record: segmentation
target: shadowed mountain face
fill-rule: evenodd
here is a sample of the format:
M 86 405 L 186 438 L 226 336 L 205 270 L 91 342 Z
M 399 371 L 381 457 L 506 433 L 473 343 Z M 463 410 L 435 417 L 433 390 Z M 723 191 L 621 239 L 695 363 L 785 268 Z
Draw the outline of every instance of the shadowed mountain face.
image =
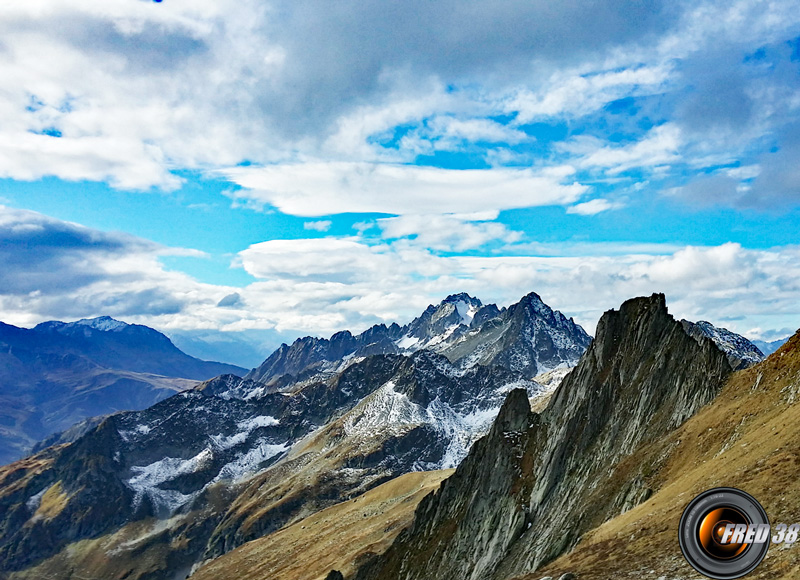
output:
M 519 575 L 515 580 L 539 580 L 544 577 L 558 578 L 567 571 L 580 578 L 700 578 L 681 555 L 677 536 L 681 514 L 691 499 L 713 487 L 736 487 L 754 496 L 764 508 L 771 522 L 795 522 L 800 511 L 800 479 L 796 476 L 800 459 L 800 432 L 795 427 L 800 421 L 800 407 L 797 402 L 800 391 L 800 334 L 799 330 L 777 352 L 761 363 L 732 374 L 717 397 L 678 429 L 651 445 L 643 446 L 625 462 L 646 467 L 646 477 L 654 492 L 646 502 L 610 520 L 583 536 L 577 546 L 535 573 Z M 796 579 L 800 562 L 796 548 L 782 549 L 778 544 L 771 546 L 767 558 L 746 578 L 757 580 Z
M 261 365 L 249 373 L 246 378 L 266 383 L 278 390 L 287 384 L 318 375 L 332 374 L 354 360 L 375 354 L 408 354 L 424 349 L 442 354 L 458 366 L 467 367 L 477 364 L 501 366 L 530 378 L 554 368 L 574 366 L 592 338 L 579 326 L 559 312 L 551 309 L 533 292 L 516 304 L 500 310 L 496 305 L 484 305 L 477 299 L 462 293 L 450 296 L 437 306 L 431 305 L 417 318 L 407 325 L 377 325 L 354 337 L 348 330 L 337 333 L 328 340 L 309 337 L 299 339 L 290 346 L 284 344 Z
M 732 369 L 725 354 L 707 337 L 692 337 L 667 312 L 663 294 L 624 302 L 619 311 L 608 311 L 598 323 L 597 336 L 576 368 L 565 378 L 542 415 L 531 413 L 525 392 L 511 391 L 487 437 L 476 443 L 454 475 L 443 483 L 440 490 L 421 501 L 413 525 L 401 534 L 389 550 L 366 565 L 356 574 L 357 580 L 462 578 L 467 579 L 500 579 L 533 570 L 567 550 L 585 532 L 646 499 L 650 492 L 643 479 L 626 471 L 624 458 L 639 446 L 653 442 L 675 429 L 713 398 Z
M 202 361 L 188 356 L 175 347 L 166 336 L 148 327 L 123 323 L 106 317 L 72 323 L 54 322 L 43 323 L 30 330 L 0 323 L 0 464 L 7 463 L 20 457 L 38 441 L 56 432 L 65 430 L 82 420 L 123 410 L 145 408 L 196 383 L 224 373 L 244 374 L 244 369 L 220 363 Z

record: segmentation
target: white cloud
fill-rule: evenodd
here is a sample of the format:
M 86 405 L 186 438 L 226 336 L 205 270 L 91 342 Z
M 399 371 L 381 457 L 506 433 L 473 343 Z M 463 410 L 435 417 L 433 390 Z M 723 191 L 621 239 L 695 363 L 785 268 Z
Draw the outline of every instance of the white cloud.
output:
M 674 316 L 708 320 L 742 332 L 758 324 L 772 329 L 800 324 L 800 309 L 795 298 L 800 287 L 800 247 L 789 247 L 772 250 L 746 250 L 735 244 L 707 247 L 676 247 L 652 245 L 581 247 L 575 255 L 537 255 L 473 257 L 462 256 L 438 257 L 403 240 L 373 247 L 353 238 L 342 240 L 299 240 L 260 244 L 243 253 L 245 269 L 263 280 L 245 289 L 243 295 L 262 312 L 279 312 L 278 328 L 295 328 L 314 319 L 313 312 L 319 312 L 319 332 L 332 332 L 343 327 L 359 330 L 374 322 L 407 321 L 428 305 L 455 291 L 468 291 L 487 301 L 509 304 L 533 289 L 551 305 L 573 316 L 590 331 L 603 311 L 616 307 L 629 297 L 664 291 Z M 546 253 L 557 254 L 557 248 L 542 248 Z M 276 263 L 276 254 L 286 255 Z M 323 327 L 336 322 L 339 326 Z M 335 279 L 328 277 L 335 270 Z
M 602 312 L 633 296 L 664 291 L 675 316 L 722 322 L 734 331 L 800 326 L 800 308 L 796 299 L 800 289 L 800 247 L 792 246 L 767 250 L 747 250 L 734 243 L 714 247 L 630 246 L 586 244 L 578 249 L 527 245 L 529 255 L 439 256 L 404 236 L 370 244 L 358 237 L 274 240 L 253 245 L 239 253 L 238 264 L 258 280 L 241 288 L 201 283 L 182 273 L 165 270 L 158 257 L 174 250 L 126 235 L 105 233 L 26 211 L 1 208 L 0 219 L 0 321 L 27 326 L 48 319 L 75 319 L 106 314 L 163 329 L 274 329 L 305 334 L 326 335 L 345 328 L 357 331 L 377 322 L 408 321 L 429 305 L 456 291 L 468 291 L 485 301 L 508 305 L 530 291 L 537 291 L 550 305 L 567 313 L 591 330 Z M 400 232 L 418 229 L 411 218 L 379 227 Z M 470 226 L 483 226 L 482 222 L 465 222 Z
M 750 165 L 732 168 L 725 170 L 726 175 L 732 178 L 745 180 L 757 177 L 761 172 L 761 167 L 756 164 L 754 165 Z
M 177 189 L 183 181 L 166 170 L 162 152 L 156 148 L 147 146 L 137 140 L 102 137 L 60 138 L 26 132 L 11 134 L 0 133 L 0 177 L 21 180 L 35 180 L 45 176 L 57 176 L 63 179 L 77 181 L 81 180 L 106 181 L 116 188 L 145 190 L 155 186 L 168 190 Z
M 531 139 L 526 133 L 489 119 L 459 119 L 449 116 L 440 116 L 433 119 L 429 124 L 429 128 L 434 135 L 446 138 L 460 139 L 472 142 L 484 141 L 494 143 L 516 144 Z
M 643 139 L 629 145 L 619 146 L 611 146 L 605 145 L 595 148 L 591 143 L 576 141 L 571 148 L 568 144 L 565 148 L 574 153 L 585 153 L 584 157 L 579 164 L 584 167 L 605 169 L 611 176 L 635 168 L 642 168 L 652 170 L 679 161 L 681 158 L 678 152 L 681 145 L 681 135 L 680 130 L 677 126 L 670 124 L 664 124 L 650 130 Z
M 304 222 L 303 226 L 305 230 L 312 230 L 321 232 L 325 232 L 329 230 L 333 222 L 329 220 L 320 220 L 314 221 Z
M 575 117 L 587 115 L 601 108 L 611 101 L 624 97 L 645 95 L 663 91 L 673 72 L 670 64 L 659 64 L 652 66 L 635 66 L 619 70 L 584 73 L 572 71 L 555 73 L 537 93 L 528 89 L 521 89 L 511 98 L 506 101 L 505 108 L 507 112 L 517 113 L 515 124 L 525 124 L 540 118 L 563 116 Z
M 588 8 L 568 2 L 542 14 L 539 4 L 520 2 L 507 11 L 487 2 L 470 18 L 451 7 L 446 18 L 435 18 L 422 6 L 398 11 L 389 23 L 381 3 L 341 3 L 332 17 L 319 22 L 313 3 L 183 0 L 159 3 L 109 0 L 100 8 L 75 0 L 34 0 L 0 6 L 0 30 L 4 53 L 0 68 L 0 177 L 29 180 L 52 174 L 65 179 L 106 181 L 121 189 L 177 188 L 182 184 L 176 169 L 216 170 L 247 161 L 266 167 L 230 170 L 236 181 L 257 181 L 252 199 L 312 216 L 307 202 L 347 190 L 348 179 L 369 191 L 345 195 L 345 205 L 392 213 L 452 213 L 460 202 L 439 181 L 451 178 L 470 204 L 472 177 L 485 182 L 474 187 L 498 196 L 498 209 L 577 202 L 581 192 L 562 179 L 522 182 L 543 174 L 542 164 L 561 163 L 613 175 L 637 167 L 656 169 L 678 162 L 703 166 L 740 161 L 768 134 L 783 142 L 787 116 L 797 115 L 797 97 L 788 72 L 741 74 L 742 55 L 769 42 L 781 47 L 796 34 L 797 16 L 793 1 L 701 2 L 660 12 L 661 3 L 599 2 Z M 534 140 L 519 127 L 542 118 L 574 123 L 621 97 L 663 98 L 665 106 L 653 105 L 651 118 L 669 121 L 632 145 L 618 146 L 602 138 L 570 141 L 571 146 L 533 156 L 525 145 Z M 416 156 L 473 147 L 490 165 L 537 164 L 534 173 L 443 174 L 434 177 L 398 164 L 414 162 Z M 718 88 L 726 89 L 724 121 L 737 122 L 727 131 L 692 131 L 691 119 L 702 118 Z M 298 189 L 322 184 L 320 195 L 294 190 L 285 182 L 308 169 L 310 176 L 299 180 Z M 706 108 L 689 107 L 683 118 L 672 110 L 675 97 L 707 104 Z M 763 181 L 774 189 L 785 176 L 765 162 Z M 748 198 L 761 199 L 769 194 L 755 186 Z M 414 210 L 407 206 L 430 199 Z
M 382 2 L 339 3 L 320 20 L 319 4 L 216 0 L 129 1 L 30 0 L 0 3 L 0 177 L 31 180 L 50 174 L 66 179 L 106 181 L 122 189 L 177 188 L 182 183 L 175 170 L 194 169 L 229 178 L 246 189 L 231 195 L 243 206 L 267 205 L 296 216 L 317 217 L 347 212 L 377 212 L 401 216 L 375 221 L 383 238 L 369 246 L 362 237 L 263 242 L 240 252 L 238 263 L 261 281 L 241 289 L 203 284 L 162 267 L 159 257 L 176 250 L 27 215 L 0 224 L 16 236 L 46 233 L 73 236 L 81 246 L 52 249 L 41 239 L 35 253 L 5 252 L 0 312 L 11 322 L 109 313 L 174 328 L 210 327 L 281 328 L 320 333 L 413 315 L 430 302 L 461 288 L 506 303 L 533 289 L 590 325 L 600 312 L 635 294 L 665 290 L 678 311 L 716 320 L 743 312 L 752 327 L 769 327 L 770 315 L 797 322 L 797 249 L 751 251 L 732 244 L 715 248 L 629 247 L 627 252 L 589 243 L 583 256 L 443 257 L 435 254 L 509 244 L 502 252 L 524 253 L 517 234 L 495 220 L 500 210 L 548 205 L 566 205 L 569 212 L 587 215 L 614 208 L 606 198 L 583 201 L 590 188 L 578 181 L 576 168 L 604 180 L 635 168 L 656 173 L 679 163 L 695 170 L 740 161 L 743 166 L 718 173 L 716 203 L 797 202 L 798 167 L 796 70 L 742 64 L 743 56 L 757 47 L 788 51 L 786 40 L 797 36 L 797 2 L 745 0 L 674 5 L 664 13 L 637 1 L 557 4 L 543 19 L 540 3 L 520 2 L 504 12 L 491 2 L 479 5 L 480 18 L 460 10 L 419 6 L 400 11 L 388 22 Z M 624 124 L 625 145 L 612 142 L 594 125 L 550 152 L 544 137 L 533 148 L 524 123 L 554 119 L 573 128 L 615 99 L 641 96 L 649 119 L 667 122 L 644 134 L 634 117 Z M 416 155 L 477 145 L 493 170 L 452 170 L 410 166 Z M 713 182 L 686 190 L 686 195 L 709 197 Z M 328 220 L 315 220 L 303 226 L 322 233 Z M 776 141 L 780 151 L 766 154 L 765 141 Z M 713 112 L 713 132 L 700 122 Z
M 125 234 L 102 232 L 26 210 L 18 210 L 0 206 L 0 319 L 7 323 L 27 325 L 45 320 L 61 318 L 74 319 L 103 315 L 118 316 L 134 322 L 158 322 L 162 327 L 172 325 L 188 328 L 220 325 L 223 317 L 217 316 L 215 305 L 234 290 L 228 287 L 203 284 L 182 273 L 166 270 L 159 260 L 161 256 L 172 255 L 203 257 L 201 252 L 177 248 L 168 248 Z
M 577 200 L 589 189 L 573 179 L 574 168 L 563 166 L 540 169 L 490 169 L 455 170 L 405 165 L 314 161 L 305 163 L 280 164 L 261 167 L 234 167 L 220 173 L 245 189 L 230 193 L 234 198 L 254 201 L 272 206 L 287 214 L 309 217 L 351 212 L 374 212 L 395 214 L 424 213 L 433 214 L 482 212 L 534 206 L 568 204 Z
M 567 208 L 567 213 L 582 215 L 594 215 L 602 212 L 621 207 L 620 204 L 610 202 L 606 199 L 599 198 L 571 206 Z
M 366 279 L 377 269 L 383 270 L 385 266 L 394 261 L 397 256 L 387 254 L 386 246 L 370 247 L 354 239 L 322 238 L 292 240 L 273 240 L 254 244 L 239 254 L 241 265 L 249 274 L 262 279 L 284 278 L 289 279 L 317 279 L 321 281 L 348 281 Z
M 414 244 L 426 248 L 457 252 L 478 248 L 495 241 L 507 244 L 518 242 L 522 237 L 522 232 L 509 231 L 503 223 L 488 221 L 475 221 L 456 215 L 418 215 L 411 214 L 398 217 L 378 219 L 377 224 L 381 229 L 383 239 L 396 239 L 413 237 Z
M 398 153 L 401 157 L 413 160 L 418 155 L 431 155 L 436 151 L 461 151 L 477 144 L 484 146 L 488 144 L 511 146 L 536 140 L 527 134 L 509 125 L 505 125 L 491 119 L 483 118 L 459 118 L 452 115 L 437 115 L 421 126 L 405 135 L 399 140 Z

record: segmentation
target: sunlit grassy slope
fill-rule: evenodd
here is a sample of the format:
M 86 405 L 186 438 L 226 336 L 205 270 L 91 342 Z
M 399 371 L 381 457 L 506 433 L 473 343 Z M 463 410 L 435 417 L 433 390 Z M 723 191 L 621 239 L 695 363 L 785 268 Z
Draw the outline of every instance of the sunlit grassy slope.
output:
M 350 574 L 361 557 L 371 552 L 379 553 L 385 550 L 401 529 L 411 522 L 415 508 L 422 498 L 437 487 L 453 470 L 416 472 L 403 475 L 379 486 L 352 500 L 332 506 L 263 538 L 250 542 L 202 567 L 192 576 L 193 580 L 306 580 L 324 579 L 331 569 L 338 569 L 346 575 Z

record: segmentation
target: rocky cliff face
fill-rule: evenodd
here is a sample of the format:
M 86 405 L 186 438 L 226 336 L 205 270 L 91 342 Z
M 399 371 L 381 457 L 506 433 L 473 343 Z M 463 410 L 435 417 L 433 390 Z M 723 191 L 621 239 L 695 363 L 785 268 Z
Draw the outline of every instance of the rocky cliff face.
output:
M 717 397 L 676 430 L 653 444 L 643 446 L 625 461 L 652 465 L 646 480 L 655 492 L 647 501 L 584 536 L 577 546 L 533 574 L 522 575 L 514 580 L 539 580 L 544 577 L 558 578 L 568 570 L 580 578 L 641 578 L 696 579 L 700 577 L 682 557 L 676 536 L 682 513 L 690 499 L 711 488 L 732 485 L 756 497 L 773 522 L 792 521 L 800 511 L 800 479 L 796 476 L 800 457 L 800 432 L 792 427 L 800 423 L 800 408 L 797 404 L 797 395 L 800 391 L 800 335 L 799 331 L 777 352 L 761 363 L 732 374 Z M 794 579 L 797 554 L 790 549 L 777 549 L 773 546 L 764 562 L 748 577 L 766 580 L 778 578 Z
M 720 386 L 732 370 L 726 356 L 709 338 L 694 339 L 667 312 L 663 294 L 628 301 L 617 311 L 606 312 L 598 324 L 597 336 L 576 368 L 566 377 L 543 414 L 531 413 L 524 391 L 511 391 L 488 435 L 477 442 L 451 478 L 420 504 L 413 525 L 402 533 L 388 551 L 362 567 L 356 575 L 357 580 L 462 578 L 467 579 L 502 579 L 533 570 L 567 550 L 588 530 L 649 497 L 643 474 L 650 466 L 626 464 L 625 460 L 635 448 L 655 441 L 678 426 L 716 396 Z

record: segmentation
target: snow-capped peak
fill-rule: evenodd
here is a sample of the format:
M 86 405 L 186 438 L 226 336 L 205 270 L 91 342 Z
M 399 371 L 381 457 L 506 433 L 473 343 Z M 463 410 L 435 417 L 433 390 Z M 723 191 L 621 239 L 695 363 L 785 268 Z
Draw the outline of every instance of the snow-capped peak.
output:
M 87 319 L 82 319 L 74 323 L 76 325 L 87 326 L 99 331 L 112 332 L 120 331 L 129 326 L 127 323 L 114 319 L 108 316 L 102 316 L 97 318 Z
M 464 301 L 459 301 L 454 304 L 458 313 L 461 317 L 462 322 L 467 326 L 470 326 L 474 317 L 476 313 L 480 307 L 473 304 L 470 304 Z

